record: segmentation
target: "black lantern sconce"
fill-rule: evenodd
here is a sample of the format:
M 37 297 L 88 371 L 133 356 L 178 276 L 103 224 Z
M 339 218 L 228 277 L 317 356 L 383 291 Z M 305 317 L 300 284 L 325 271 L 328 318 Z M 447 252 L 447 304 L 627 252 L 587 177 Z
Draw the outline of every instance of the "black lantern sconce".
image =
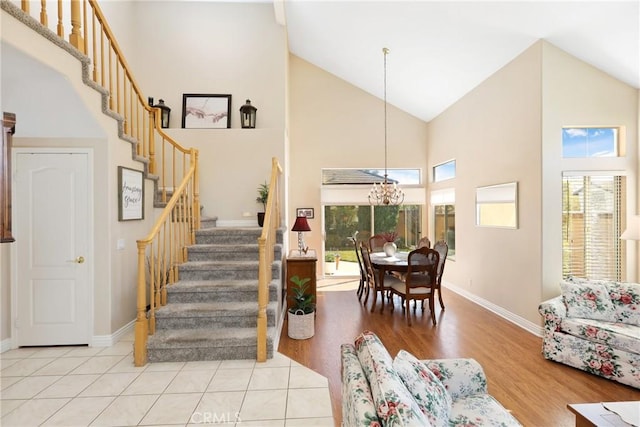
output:
M 159 99 L 158 104 L 153 105 L 153 97 L 149 97 L 148 100 L 149 106 L 153 108 L 161 108 L 161 128 L 169 128 L 169 123 L 171 108 L 165 105 L 163 99 Z
M 255 128 L 256 120 L 256 114 L 257 108 L 251 105 L 251 101 L 247 98 L 245 106 L 244 104 L 240 109 L 241 121 L 241 128 Z

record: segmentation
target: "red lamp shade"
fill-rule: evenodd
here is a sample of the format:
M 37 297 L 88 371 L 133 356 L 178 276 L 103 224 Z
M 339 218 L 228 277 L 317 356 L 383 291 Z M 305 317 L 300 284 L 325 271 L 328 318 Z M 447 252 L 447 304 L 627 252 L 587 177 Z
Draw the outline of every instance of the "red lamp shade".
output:
M 301 256 L 304 251 L 305 255 L 307 251 L 305 247 L 303 242 L 302 233 L 305 232 L 311 231 L 309 224 L 308 224 L 306 216 L 298 216 L 291 231 L 298 232 L 298 249 Z
M 298 216 L 295 222 L 291 231 L 302 232 L 306 232 L 311 231 L 309 224 L 308 224 L 306 216 Z

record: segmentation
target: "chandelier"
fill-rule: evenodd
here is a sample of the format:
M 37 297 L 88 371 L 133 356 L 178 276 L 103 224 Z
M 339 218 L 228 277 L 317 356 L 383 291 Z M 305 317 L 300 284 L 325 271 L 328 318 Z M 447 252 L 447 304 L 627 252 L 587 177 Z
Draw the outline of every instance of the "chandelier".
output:
M 396 182 L 390 183 L 388 179 L 387 166 L 387 76 L 387 56 L 390 50 L 386 47 L 382 49 L 384 57 L 384 150 L 384 180 L 381 184 L 374 183 L 369 193 L 368 198 L 370 205 L 400 205 L 404 200 L 404 193 L 397 187 Z

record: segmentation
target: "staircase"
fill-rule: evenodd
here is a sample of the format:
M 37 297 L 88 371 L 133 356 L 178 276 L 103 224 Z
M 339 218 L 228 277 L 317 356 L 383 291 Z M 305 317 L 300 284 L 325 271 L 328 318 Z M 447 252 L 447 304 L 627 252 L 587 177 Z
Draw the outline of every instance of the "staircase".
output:
M 262 232 L 262 228 L 223 228 L 213 227 L 199 229 L 196 234 L 196 244 L 188 247 L 188 261 L 179 266 L 179 281 L 167 287 L 167 304 L 156 310 L 156 333 L 149 337 L 147 344 L 148 362 L 241 359 L 256 359 L 257 351 L 256 321 L 258 312 L 258 238 Z M 278 231 L 272 268 L 273 279 L 269 286 L 269 303 L 267 307 L 268 336 L 267 341 L 267 357 L 272 358 L 279 331 L 281 312 L 282 229 Z

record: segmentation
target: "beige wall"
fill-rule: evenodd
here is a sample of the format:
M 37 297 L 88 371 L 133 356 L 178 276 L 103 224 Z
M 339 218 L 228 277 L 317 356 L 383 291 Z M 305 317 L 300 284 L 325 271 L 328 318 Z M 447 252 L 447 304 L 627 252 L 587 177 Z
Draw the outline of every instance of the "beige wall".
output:
M 542 300 L 560 294 L 559 283 L 562 274 L 561 229 L 561 178 L 562 171 L 589 170 L 617 171 L 627 174 L 627 193 L 628 217 L 636 214 L 638 139 L 638 90 L 621 82 L 569 55 L 551 44 L 543 42 L 542 80 L 543 99 L 542 106 L 542 144 L 543 192 L 544 196 L 542 208 L 543 225 Z M 626 156 L 617 158 L 562 159 L 561 148 L 561 130 L 563 126 L 624 126 Z M 636 269 L 637 265 L 636 242 L 628 242 L 628 271 L 627 280 L 637 281 Z
M 321 168 L 384 168 L 384 106 L 381 100 L 291 54 L 290 61 L 290 149 L 289 174 L 289 228 L 291 228 L 296 208 L 315 208 L 315 218 L 309 221 L 312 231 L 305 234 L 305 242 L 309 247 L 317 250 L 320 257 L 323 246 L 322 208 L 320 204 Z M 393 168 L 418 168 L 425 171 L 427 162 L 426 123 L 390 105 L 388 111 L 388 167 Z M 298 237 L 291 232 L 290 237 L 293 247 Z M 364 198 L 362 204 L 369 204 Z M 390 86 L 387 91 L 394 91 Z
M 538 43 L 490 77 L 450 108 L 429 123 L 428 161 L 430 167 L 451 159 L 456 159 L 456 179 L 432 184 L 430 190 L 455 188 L 456 212 L 456 252 L 455 261 L 448 260 L 443 280 L 450 285 L 472 294 L 532 322 L 538 323 L 536 309 L 540 294 L 541 268 L 541 172 L 540 121 L 541 95 L 540 76 L 541 47 Z M 476 187 L 518 181 L 519 199 L 519 229 L 508 229 L 477 227 L 475 223 L 475 191 Z

